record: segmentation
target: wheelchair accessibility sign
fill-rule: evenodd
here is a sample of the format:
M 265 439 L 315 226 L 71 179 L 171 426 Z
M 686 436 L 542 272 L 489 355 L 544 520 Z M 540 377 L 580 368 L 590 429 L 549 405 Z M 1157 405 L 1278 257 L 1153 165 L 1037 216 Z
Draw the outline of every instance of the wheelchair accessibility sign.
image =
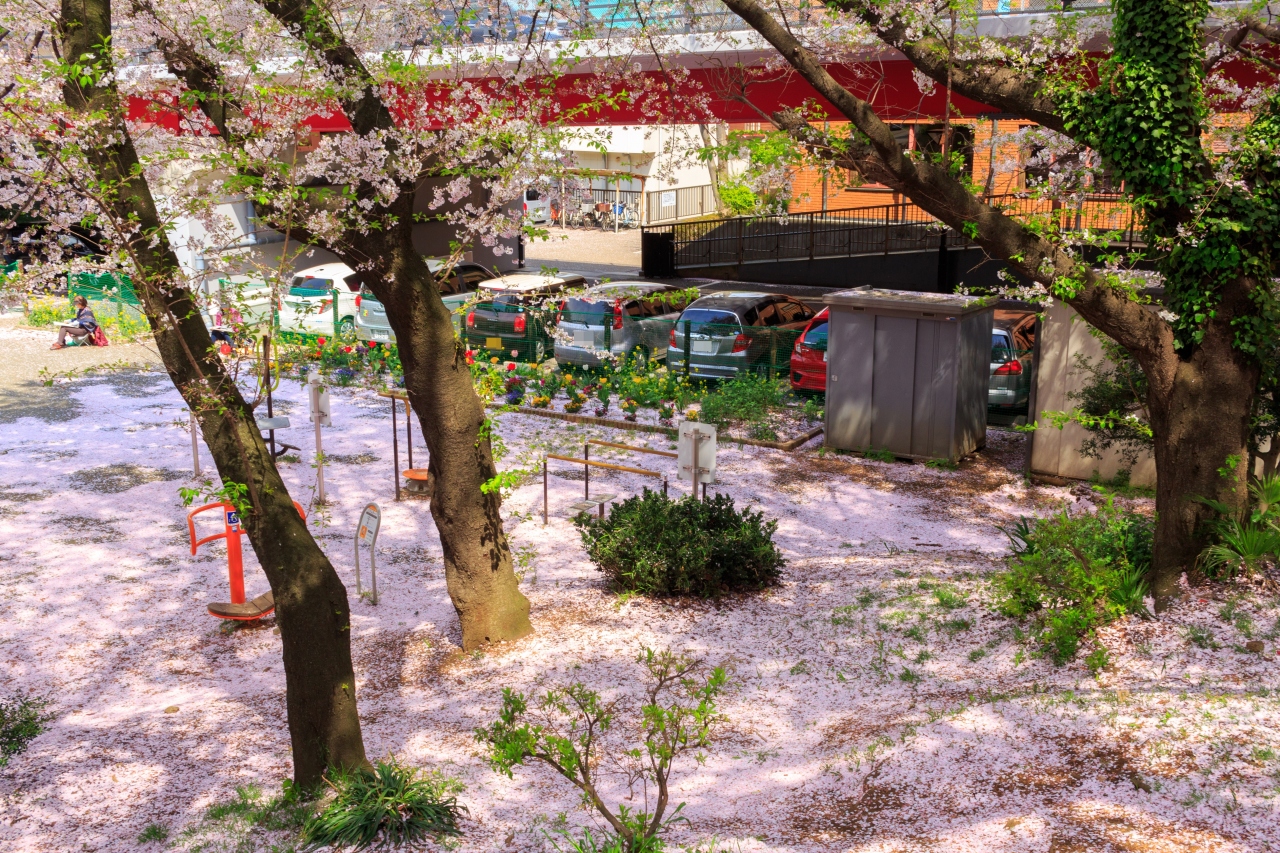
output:
M 225 514 L 226 518 L 225 524 L 229 528 L 239 527 L 240 523 L 238 512 L 234 510 L 227 510 Z

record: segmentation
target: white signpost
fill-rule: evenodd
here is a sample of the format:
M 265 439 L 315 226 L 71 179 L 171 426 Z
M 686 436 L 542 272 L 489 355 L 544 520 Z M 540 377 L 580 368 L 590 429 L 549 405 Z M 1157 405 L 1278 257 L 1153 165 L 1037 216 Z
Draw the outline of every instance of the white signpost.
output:
M 677 447 L 678 479 L 690 481 L 695 495 L 698 485 L 702 485 L 704 498 L 706 485 L 715 483 L 717 445 L 716 426 L 690 421 L 683 421 L 678 428 L 678 443 Z
M 320 385 L 320 376 L 318 371 L 312 370 L 309 375 L 308 382 L 311 410 L 310 417 L 315 426 L 316 463 L 318 483 L 317 496 L 319 503 L 325 503 L 324 474 L 324 459 L 322 445 L 321 426 L 331 426 L 329 391 Z
M 194 412 L 189 410 L 189 426 L 193 459 L 193 477 L 199 477 L 200 473 L 200 461 L 198 440 L 198 432 L 197 419 Z
M 357 591 L 358 595 L 363 596 L 361 581 L 359 552 L 361 543 L 365 543 L 369 546 L 371 582 L 370 602 L 375 605 L 379 602 L 376 583 L 376 563 L 375 556 L 376 542 L 380 525 L 380 510 L 377 504 L 371 503 L 364 508 L 360 517 L 357 529 L 354 548 Z

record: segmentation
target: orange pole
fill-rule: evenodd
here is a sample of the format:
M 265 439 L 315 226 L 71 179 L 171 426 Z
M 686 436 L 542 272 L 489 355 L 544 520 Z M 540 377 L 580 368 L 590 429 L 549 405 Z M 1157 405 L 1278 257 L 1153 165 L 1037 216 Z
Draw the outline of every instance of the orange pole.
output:
M 244 586 L 244 579 L 241 542 L 241 536 L 243 532 L 240 528 L 238 514 L 225 503 L 223 507 L 226 532 L 230 594 L 232 604 L 244 604 L 246 600 Z M 230 521 L 235 517 L 235 522 Z

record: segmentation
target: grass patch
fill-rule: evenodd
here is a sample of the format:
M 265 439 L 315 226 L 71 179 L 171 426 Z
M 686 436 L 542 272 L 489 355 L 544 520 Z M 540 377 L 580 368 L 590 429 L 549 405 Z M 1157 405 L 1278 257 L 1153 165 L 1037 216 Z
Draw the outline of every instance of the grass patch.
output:
M 327 781 L 334 793 L 333 799 L 305 823 L 303 830 L 304 849 L 366 847 L 378 842 L 382 846 L 397 846 L 459 834 L 457 823 L 460 810 L 455 797 L 463 788 L 458 781 L 439 774 L 421 774 L 416 768 L 408 768 L 393 762 L 377 762 L 373 771 L 332 772 Z
M 167 840 L 170 832 L 167 826 L 155 823 L 152 823 L 147 825 L 137 837 L 137 841 L 140 845 L 152 842 L 163 842 Z
M 889 451 L 880 449 L 867 448 L 862 453 L 864 459 L 888 463 L 893 463 L 896 457 Z
M 717 388 L 703 396 L 701 403 L 701 418 L 705 422 L 724 426 L 732 422 L 738 422 L 762 424 L 770 413 L 783 407 L 788 390 L 787 382 L 783 380 L 773 380 L 749 374 L 721 382 Z
M 47 704 L 44 699 L 25 697 L 14 697 L 0 702 L 0 767 L 6 766 L 10 758 L 22 752 L 32 740 L 45 730 L 45 723 L 51 718 L 43 712 Z

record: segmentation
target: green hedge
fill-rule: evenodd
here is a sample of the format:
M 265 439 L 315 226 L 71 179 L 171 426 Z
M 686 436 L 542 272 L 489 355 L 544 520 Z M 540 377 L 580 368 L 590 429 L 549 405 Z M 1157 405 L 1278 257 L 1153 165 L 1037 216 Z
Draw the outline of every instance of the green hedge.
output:
M 603 520 L 583 513 L 575 519 L 590 557 L 617 590 L 662 596 L 683 595 L 707 598 L 737 591 L 758 590 L 776 583 L 785 561 L 772 539 L 778 521 L 766 521 L 760 512 L 737 511 L 730 496 L 716 495 L 704 502 L 693 495 L 673 501 L 659 493 L 646 489 L 643 495 L 626 499 Z

